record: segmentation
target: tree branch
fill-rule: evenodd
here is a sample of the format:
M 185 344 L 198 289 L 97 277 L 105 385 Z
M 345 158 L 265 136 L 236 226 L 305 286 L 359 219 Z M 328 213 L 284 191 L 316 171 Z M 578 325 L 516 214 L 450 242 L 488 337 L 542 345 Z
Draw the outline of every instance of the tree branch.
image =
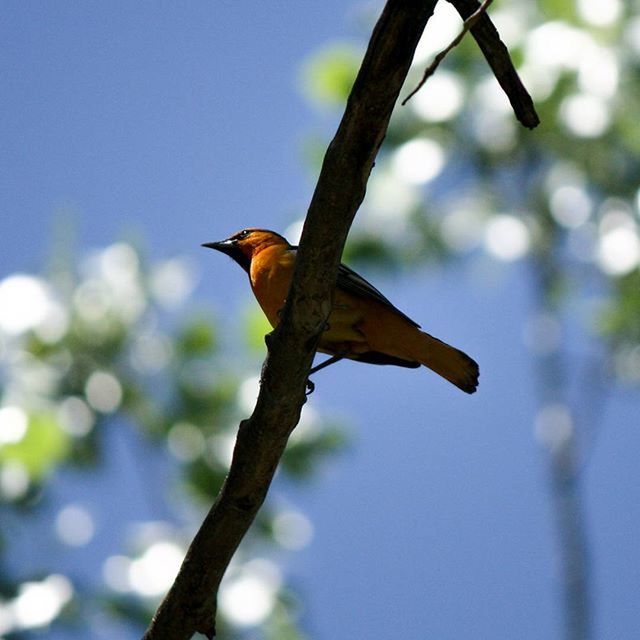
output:
M 476 0 L 448 0 L 456 9 L 464 21 L 462 30 L 446 48 L 438 53 L 432 62 L 425 70 L 419 83 L 403 101 L 402 105 L 406 104 L 423 86 L 449 52 L 460 43 L 467 32 L 471 31 L 500 85 L 507 96 L 518 119 L 525 127 L 532 129 L 536 127 L 540 121 L 531 97 L 522 82 L 512 62 L 508 51 L 486 11 L 492 0 L 486 0 L 481 4 Z
M 496 28 L 487 14 L 482 12 L 470 30 L 491 68 L 495 76 L 508 98 L 517 118 L 526 127 L 533 130 L 540 122 L 531 97 L 524 86 L 511 60 L 508 50 L 502 41 Z M 466 20 L 480 9 L 480 3 L 476 0 L 447 0 L 455 7 L 462 19 Z
M 445 49 L 441 50 L 435 57 L 431 64 L 426 68 L 420 81 L 418 84 L 401 103 L 403 107 L 423 86 L 426 82 L 435 72 L 440 64 L 451 50 L 460 44 L 466 34 L 477 22 L 481 16 L 486 13 L 487 8 L 491 4 L 492 0 L 484 0 L 477 10 L 467 17 L 464 21 L 462 30 L 458 34 Z
M 240 424 L 230 471 L 222 489 L 191 545 L 174 584 L 161 604 L 144 636 L 144 640 L 188 640 L 197 631 L 211 638 L 215 635 L 215 615 L 217 591 L 228 564 L 262 504 L 290 434 L 297 424 L 305 398 L 305 385 L 318 340 L 331 308 L 331 297 L 345 240 L 354 216 L 364 197 L 367 181 L 379 147 L 385 135 L 392 110 L 411 63 L 417 44 L 437 0 L 388 0 L 374 31 L 337 132 L 327 151 L 305 222 L 292 284 L 280 325 L 267 339 L 268 355 L 263 368 L 260 393 L 252 416 Z

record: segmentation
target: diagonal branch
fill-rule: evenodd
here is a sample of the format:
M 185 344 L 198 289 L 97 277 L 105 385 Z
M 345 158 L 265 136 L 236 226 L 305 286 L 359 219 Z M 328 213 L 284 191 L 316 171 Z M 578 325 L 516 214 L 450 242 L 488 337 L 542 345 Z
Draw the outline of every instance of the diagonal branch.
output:
M 197 630 L 211 638 L 215 635 L 215 615 L 217 590 L 228 564 L 262 504 L 290 434 L 297 424 L 305 398 L 305 385 L 319 336 L 331 308 L 331 297 L 345 240 L 354 216 L 364 197 L 367 182 L 379 147 L 385 135 L 391 113 L 411 63 L 416 46 L 437 0 L 388 0 L 374 31 L 337 132 L 327 151 L 305 223 L 292 284 L 280 325 L 267 339 L 269 354 L 263 369 L 260 393 L 252 416 L 240 424 L 230 471 L 222 489 L 191 545 L 174 584 L 161 604 L 144 636 L 144 640 L 188 640 Z
M 522 82 L 512 62 L 508 51 L 491 19 L 486 12 L 482 12 L 470 30 L 473 35 L 499 83 L 509 100 L 517 118 L 526 127 L 533 130 L 540 122 L 531 97 Z M 478 0 L 448 0 L 456 9 L 464 21 L 475 13 L 479 12 L 480 5 Z
M 419 83 L 402 102 L 403 106 L 422 88 L 430 76 L 432 76 L 446 55 L 461 42 L 467 32 L 471 31 L 499 83 L 509 100 L 517 118 L 526 127 L 533 130 L 540 122 L 531 97 L 522 82 L 511 60 L 508 50 L 500 38 L 499 33 L 487 13 L 488 8 L 493 0 L 484 0 L 481 5 L 477 0 L 448 0 L 456 9 L 464 21 L 462 29 L 447 47 L 436 55 L 433 61 L 425 70 Z

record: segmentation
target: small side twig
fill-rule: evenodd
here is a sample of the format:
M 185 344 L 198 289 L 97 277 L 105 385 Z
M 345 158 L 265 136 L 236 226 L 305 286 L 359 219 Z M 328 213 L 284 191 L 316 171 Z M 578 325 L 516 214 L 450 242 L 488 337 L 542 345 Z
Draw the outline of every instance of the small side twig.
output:
M 459 34 L 451 42 L 448 46 L 437 54 L 432 62 L 425 70 L 421 80 L 413 90 L 401 103 L 403 107 L 424 85 L 428 79 L 433 75 L 440 64 L 447 54 L 460 43 L 466 34 L 476 23 L 485 12 L 493 0 L 485 0 L 477 9 L 477 10 L 464 20 L 463 27 Z

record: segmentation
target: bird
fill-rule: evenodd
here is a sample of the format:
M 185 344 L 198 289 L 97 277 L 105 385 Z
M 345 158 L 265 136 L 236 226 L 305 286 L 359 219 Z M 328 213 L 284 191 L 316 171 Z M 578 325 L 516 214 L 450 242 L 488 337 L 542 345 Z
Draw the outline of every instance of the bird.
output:
M 423 365 L 468 394 L 474 393 L 478 387 L 479 368 L 477 363 L 465 353 L 421 330 L 419 325 L 396 307 L 374 286 L 346 265 L 340 263 L 332 306 L 325 329 L 320 337 L 317 350 L 332 357 L 310 370 L 310 374 L 344 358 L 364 363 L 414 368 Z M 247 272 L 253 293 L 271 325 L 275 328 L 279 323 L 292 278 L 296 257 L 297 247 L 290 244 L 282 235 L 267 229 L 247 228 L 232 235 L 225 240 L 205 243 L 201 246 L 219 251 L 229 256 Z

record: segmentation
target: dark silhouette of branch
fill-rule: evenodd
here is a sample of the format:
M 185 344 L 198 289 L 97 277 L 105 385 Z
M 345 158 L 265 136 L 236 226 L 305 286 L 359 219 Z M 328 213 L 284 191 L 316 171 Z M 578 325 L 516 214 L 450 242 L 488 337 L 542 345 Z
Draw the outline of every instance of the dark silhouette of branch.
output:
M 522 82 L 512 62 L 507 48 L 501 40 L 498 32 L 487 13 L 483 12 L 470 30 L 491 68 L 497 80 L 508 98 L 517 118 L 526 127 L 533 130 L 540 122 L 531 97 Z M 464 20 L 478 11 L 480 5 L 477 0 L 447 0 L 453 5 Z
M 374 31 L 337 132 L 327 151 L 305 223 L 292 284 L 279 327 L 267 337 L 268 355 L 263 368 L 259 397 L 252 416 L 240 424 L 230 471 L 222 489 L 191 545 L 174 584 L 161 604 L 144 636 L 144 640 L 188 640 L 197 631 L 211 638 L 215 635 L 216 594 L 226 568 L 262 504 L 290 434 L 297 424 L 305 398 L 305 385 L 318 340 L 331 308 L 331 297 L 344 244 L 354 216 L 364 197 L 366 184 L 379 147 L 386 133 L 389 119 L 412 60 L 416 46 L 437 0 L 388 0 Z
M 437 67 L 446 54 L 460 42 L 467 31 L 471 32 L 488 62 L 496 78 L 509 100 L 517 118 L 525 127 L 532 129 L 536 127 L 540 121 L 531 97 L 522 82 L 511 60 L 508 50 L 500 38 L 499 33 L 486 12 L 491 0 L 486 0 L 482 5 L 476 0 L 448 0 L 456 9 L 464 21 L 463 29 L 450 45 L 436 56 L 435 60 L 426 70 L 420 83 L 403 101 L 403 105 L 422 87 L 430 75 L 434 73 Z

